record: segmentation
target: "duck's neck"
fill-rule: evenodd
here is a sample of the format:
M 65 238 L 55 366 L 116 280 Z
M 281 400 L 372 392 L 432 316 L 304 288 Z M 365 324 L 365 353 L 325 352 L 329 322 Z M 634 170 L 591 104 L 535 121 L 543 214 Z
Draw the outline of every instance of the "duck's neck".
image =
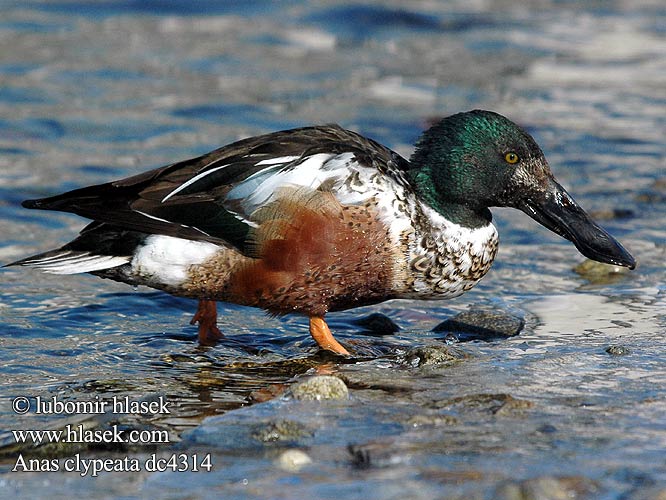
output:
M 436 190 L 431 176 L 429 172 L 415 169 L 408 171 L 408 177 L 412 186 L 418 197 L 433 209 L 450 221 L 456 224 L 473 229 L 486 226 L 492 222 L 492 215 L 490 211 L 487 207 L 477 208 L 473 207 L 470 203 L 458 201 L 444 197 Z
M 487 207 L 479 210 L 475 210 L 463 204 L 451 203 L 441 203 L 437 206 L 431 206 L 448 220 L 459 225 L 473 229 L 484 227 L 492 222 L 492 216 L 491 212 Z

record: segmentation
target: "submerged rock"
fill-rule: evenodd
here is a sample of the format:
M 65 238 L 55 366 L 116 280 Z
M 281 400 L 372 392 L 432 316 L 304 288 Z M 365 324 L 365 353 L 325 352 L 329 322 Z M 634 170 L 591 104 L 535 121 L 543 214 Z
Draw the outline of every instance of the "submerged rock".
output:
M 509 482 L 502 485 L 498 488 L 494 497 L 500 500 L 568 500 L 594 498 L 600 491 L 599 485 L 593 480 L 580 476 L 568 476 L 562 477 L 545 476 L 517 482 Z
M 578 265 L 573 270 L 582 277 L 590 282 L 590 284 L 599 285 L 611 284 L 623 279 L 625 275 L 630 271 L 627 268 L 619 266 L 597 262 L 588 259 Z
M 459 341 L 482 340 L 486 341 L 517 336 L 526 324 L 522 318 L 507 313 L 482 310 L 472 310 L 460 313 L 453 317 L 446 320 L 435 327 L 432 331 L 446 333 L 450 336 L 455 336 Z
M 611 345 L 605 349 L 605 352 L 611 355 L 616 356 L 621 356 L 629 354 L 631 352 L 630 349 L 624 346 L 620 345 Z
M 300 400 L 314 400 L 337 399 L 347 399 L 350 395 L 347 387 L 341 379 L 337 377 L 325 375 L 321 375 L 313 377 L 301 382 L 294 384 L 287 393 L 287 396 Z
M 368 333 L 372 335 L 390 335 L 394 334 L 400 330 L 400 327 L 386 315 L 379 313 L 373 313 L 369 315 L 352 321 L 353 324 L 361 327 Z
M 438 408 L 459 408 L 463 410 L 474 410 L 499 416 L 507 416 L 515 413 L 519 413 L 534 406 L 534 403 L 528 400 L 516 398 L 509 394 L 499 393 L 501 394 L 472 394 L 448 399 L 436 402 L 435 406 Z
M 309 455 L 302 451 L 297 449 L 291 449 L 281 453 L 276 462 L 279 467 L 284 470 L 290 472 L 295 472 L 313 462 Z
M 448 365 L 459 362 L 470 357 L 467 353 L 453 347 L 444 345 L 434 345 L 432 346 L 422 346 L 410 349 L 404 356 L 403 362 L 413 367 L 430 367 Z
M 452 416 L 439 414 L 434 415 L 424 414 L 411 416 L 406 422 L 407 426 L 416 428 L 421 427 L 442 427 L 455 425 L 459 423 L 458 419 Z
M 406 457 L 402 448 L 390 440 L 388 441 L 379 440 L 361 444 L 348 444 L 347 450 L 351 457 L 351 466 L 357 469 L 382 468 L 394 466 L 404 461 Z
M 303 424 L 294 420 L 282 419 L 267 423 L 255 429 L 251 436 L 258 441 L 263 443 L 286 442 L 296 442 L 303 438 L 308 438 L 312 436 L 313 432 Z

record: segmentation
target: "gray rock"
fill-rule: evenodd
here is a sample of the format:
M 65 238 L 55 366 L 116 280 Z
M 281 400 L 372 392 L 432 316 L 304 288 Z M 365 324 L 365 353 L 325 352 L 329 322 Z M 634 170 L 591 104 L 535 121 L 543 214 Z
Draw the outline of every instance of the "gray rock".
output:
M 281 453 L 276 461 L 277 465 L 282 469 L 289 472 L 295 472 L 313 462 L 309 455 L 302 451 L 297 449 L 291 449 Z
M 599 494 L 600 489 L 597 483 L 587 478 L 579 476 L 570 476 L 560 477 L 544 476 L 517 482 L 509 482 L 500 486 L 493 497 L 499 500 L 570 500 L 592 498 Z
M 624 346 L 620 345 L 611 345 L 605 349 L 605 352 L 611 355 L 616 356 L 623 356 L 631 353 L 630 349 Z
M 411 416 L 406 422 L 406 425 L 413 428 L 426 427 L 445 427 L 455 425 L 459 423 L 458 419 L 452 416 L 437 414 L 435 415 L 423 414 Z
M 291 420 L 283 419 L 266 423 L 266 424 L 256 428 L 252 434 L 253 438 L 263 443 L 286 442 L 295 442 L 303 438 L 310 438 L 314 433 L 302 423 Z
M 509 394 L 501 393 L 496 394 L 471 394 L 439 401 L 435 402 L 435 407 L 439 408 L 458 409 L 462 411 L 478 411 L 489 414 L 499 416 L 510 416 L 514 414 L 523 412 L 525 410 L 533 408 L 534 403 L 528 400 L 516 398 Z
M 629 272 L 628 268 L 609 264 L 602 263 L 587 259 L 575 267 L 574 271 L 591 284 L 598 285 L 612 284 L 624 279 L 625 275 Z
M 492 340 L 500 338 L 506 338 L 518 335 L 525 325 L 524 319 L 507 313 L 483 310 L 472 310 L 460 313 L 453 317 L 446 320 L 435 327 L 432 331 L 445 333 L 449 336 L 454 335 L 459 341 L 480 340 Z
M 403 362 L 413 367 L 430 367 L 454 364 L 463 360 L 470 356 L 459 349 L 444 345 L 433 345 L 431 346 L 422 346 L 410 349 L 404 356 Z
M 287 397 L 292 397 L 299 400 L 323 400 L 334 399 L 332 400 L 347 399 L 349 396 L 349 392 L 347 387 L 343 381 L 338 377 L 322 375 L 313 377 L 293 385 L 287 393 Z
M 368 333 L 372 335 L 391 335 L 399 331 L 400 327 L 386 315 L 379 313 L 373 313 L 365 317 L 353 320 L 352 323 L 363 328 Z

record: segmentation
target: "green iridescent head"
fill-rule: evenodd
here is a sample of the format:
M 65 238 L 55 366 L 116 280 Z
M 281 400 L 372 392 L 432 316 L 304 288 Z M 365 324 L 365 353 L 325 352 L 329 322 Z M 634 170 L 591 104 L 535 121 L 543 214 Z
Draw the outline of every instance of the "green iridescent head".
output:
M 476 110 L 457 114 L 445 118 L 427 130 L 417 142 L 415 151 L 410 159 L 410 168 L 407 175 L 420 198 L 450 221 L 469 228 L 481 227 L 493 220 L 488 207 L 497 206 L 513 207 L 522 210 L 544 226 L 574 243 L 581 253 L 598 261 L 632 267 L 636 266 L 634 260 L 615 239 L 594 223 L 555 179 L 541 149 L 527 132 L 508 119 L 494 112 Z

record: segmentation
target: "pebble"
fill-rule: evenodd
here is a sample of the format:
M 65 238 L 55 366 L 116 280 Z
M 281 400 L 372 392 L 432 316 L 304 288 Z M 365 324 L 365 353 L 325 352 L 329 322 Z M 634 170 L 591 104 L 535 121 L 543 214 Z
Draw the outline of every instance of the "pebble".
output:
M 367 332 L 373 335 L 390 335 L 394 334 L 400 330 L 400 327 L 386 315 L 379 313 L 372 313 L 372 314 L 352 321 L 352 323 L 362 328 Z
M 304 424 L 292 420 L 282 419 L 267 423 L 267 424 L 257 428 L 252 434 L 253 438 L 263 443 L 282 442 L 293 442 L 303 438 L 310 438 L 313 434 L 312 430 L 307 428 Z
M 432 331 L 439 332 L 444 332 L 448 334 L 447 336 L 455 335 L 460 341 L 479 340 L 492 340 L 500 338 L 506 338 L 518 335 L 523 328 L 525 323 L 522 318 L 503 312 L 499 312 L 483 310 L 471 310 L 457 314 L 453 317 L 446 320 L 435 327 Z
M 587 280 L 592 284 L 598 285 L 611 284 L 623 279 L 625 275 L 629 272 L 628 268 L 594 261 L 588 259 L 576 266 L 573 270 L 583 278 Z
M 500 486 L 493 497 L 499 500 L 570 500 L 592 498 L 600 493 L 598 484 L 590 479 L 579 476 L 567 476 L 563 477 L 545 476 L 535 478 L 517 482 L 511 481 Z
M 277 465 L 282 469 L 289 472 L 295 472 L 307 465 L 312 463 L 312 460 L 309 455 L 302 451 L 297 449 L 291 449 L 281 453 L 277 460 Z
M 444 366 L 459 362 L 469 357 L 465 352 L 447 345 L 435 345 L 431 346 L 421 346 L 410 349 L 404 356 L 404 363 L 414 367 L 423 367 Z
M 293 385 L 286 394 L 298 400 L 335 400 L 346 399 L 350 396 L 347 386 L 340 378 L 326 375 L 320 375 L 308 379 Z
M 631 352 L 630 349 L 624 346 L 620 345 L 611 345 L 605 349 L 605 352 L 611 355 L 616 356 L 623 356 L 628 354 Z
M 473 394 L 451 398 L 435 402 L 436 408 L 458 408 L 464 411 L 480 411 L 491 415 L 502 416 L 512 416 L 512 415 L 534 407 L 534 403 L 525 399 L 516 398 L 509 394 L 504 393 L 492 394 Z
M 422 414 L 420 415 L 415 415 L 409 418 L 406 422 L 408 426 L 416 428 L 421 427 L 441 427 L 455 425 L 459 423 L 458 419 L 449 415 L 432 415 Z

